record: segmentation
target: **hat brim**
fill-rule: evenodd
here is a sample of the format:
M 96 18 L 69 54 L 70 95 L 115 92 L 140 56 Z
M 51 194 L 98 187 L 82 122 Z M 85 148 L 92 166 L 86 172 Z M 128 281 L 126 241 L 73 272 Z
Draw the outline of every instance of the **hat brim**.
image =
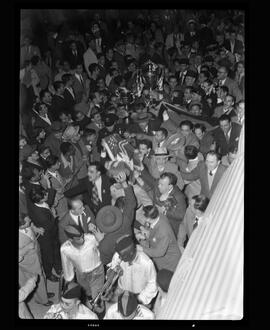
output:
M 63 133 L 63 139 L 70 139 L 74 136 L 77 135 L 80 129 L 80 126 L 74 126 L 75 130 L 73 134 L 74 135 L 66 136 L 65 134 L 65 130 Z
M 117 230 L 122 226 L 123 220 L 122 214 L 120 210 L 114 206 L 104 206 L 104 207 L 100 209 L 96 217 L 96 224 L 100 231 L 104 232 L 105 233 L 109 233 L 113 232 Z M 112 226 L 109 226 L 109 227 L 104 224 L 104 219 L 106 214 L 108 214 L 109 213 L 113 213 L 115 216 L 116 220 Z
M 143 118 L 136 118 L 132 119 L 134 120 L 134 122 L 138 123 L 142 122 L 146 122 L 150 120 L 151 118 L 152 117 L 148 114 L 147 113 L 147 117 Z

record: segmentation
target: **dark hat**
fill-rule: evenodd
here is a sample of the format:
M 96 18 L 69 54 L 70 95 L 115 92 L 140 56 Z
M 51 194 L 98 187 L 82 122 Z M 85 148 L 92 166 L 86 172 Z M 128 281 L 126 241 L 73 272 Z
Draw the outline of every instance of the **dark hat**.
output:
M 184 64 L 189 65 L 189 59 L 185 58 L 181 58 L 180 60 L 179 58 L 179 64 Z
M 161 119 L 157 118 L 153 120 L 151 120 L 149 121 L 148 126 L 149 131 L 157 131 L 159 130 L 162 123 Z
M 114 206 L 105 206 L 101 208 L 97 214 L 96 219 L 96 224 L 97 226 L 100 230 L 101 231 L 105 233 L 110 233 L 115 231 L 120 228 L 123 222 L 123 219 L 121 211 L 116 207 Z
M 203 97 L 204 95 L 205 97 L 205 93 L 203 89 L 199 87 L 195 88 L 192 88 L 192 93 L 195 93 Z
M 173 274 L 173 272 L 167 269 L 162 269 L 158 271 L 157 276 L 157 283 L 160 288 L 165 292 L 168 292 L 169 287 Z
M 62 296 L 63 298 L 68 299 L 80 298 L 81 296 L 81 286 L 74 282 L 70 282 L 67 286 L 65 290 L 63 291 Z
M 192 70 L 188 70 L 186 74 L 186 76 L 192 77 L 196 78 L 197 77 L 197 73 L 196 72 Z
M 104 123 L 106 127 L 109 127 L 115 124 L 115 123 L 118 119 L 118 117 L 114 114 L 107 114 L 104 118 Z
M 207 55 L 206 57 L 205 55 L 204 62 L 214 62 L 214 60 L 212 56 L 211 55 Z
M 115 251 L 118 252 L 119 252 L 125 249 L 134 244 L 135 244 L 132 236 L 127 234 L 127 235 L 122 236 L 116 241 L 115 246 Z
M 118 310 L 124 317 L 128 317 L 129 316 L 136 311 L 138 304 L 138 302 L 135 294 L 129 291 L 124 291 L 118 298 Z
M 36 150 L 36 146 L 34 145 L 30 145 L 26 144 L 20 151 L 19 157 L 20 161 L 22 161 L 26 159 Z
M 51 129 L 51 131 L 56 132 L 61 132 L 63 130 L 63 126 L 61 122 L 57 121 L 53 121 L 55 122 L 52 122 Z
M 64 231 L 69 238 L 72 239 L 75 237 L 80 237 L 83 233 L 80 227 L 76 225 L 69 225 L 65 227 Z
M 141 123 L 141 122 L 145 122 L 149 121 L 152 117 L 149 113 L 140 113 L 142 114 L 138 114 L 134 119 L 134 122 Z

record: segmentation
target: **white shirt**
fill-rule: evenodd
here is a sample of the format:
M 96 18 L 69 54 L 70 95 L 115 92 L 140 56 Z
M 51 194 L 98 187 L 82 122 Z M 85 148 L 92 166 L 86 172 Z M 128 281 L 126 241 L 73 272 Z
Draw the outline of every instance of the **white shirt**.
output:
M 39 117 L 45 121 L 50 125 L 51 125 L 51 122 L 47 114 L 44 115 L 46 116 L 40 116 L 39 114 Z
M 225 82 L 226 78 L 224 80 L 220 80 L 219 82 L 219 86 L 223 86 Z
M 151 259 L 142 251 L 137 251 L 136 256 L 131 265 L 127 262 L 121 261 L 118 253 L 115 252 L 110 265 L 113 270 L 120 262 L 120 266 L 123 270 L 123 275 L 119 278 L 118 282 L 118 286 L 123 290 L 127 290 L 136 294 L 140 293 L 138 297 L 141 302 L 146 305 L 150 303 L 152 299 L 156 296 L 157 292 L 156 273 L 155 267 Z
M 42 208 L 46 208 L 50 210 L 50 208 L 46 202 L 45 202 L 38 204 L 39 203 L 34 203 L 35 205 Z
M 151 222 L 150 228 L 153 229 L 158 222 L 160 218 L 159 216 L 152 224 Z
M 46 171 L 58 181 L 62 184 L 62 182 L 63 184 L 62 179 L 60 175 L 56 170 L 56 172 L 52 172 L 48 170 Z
M 155 317 L 154 313 L 144 306 L 140 304 L 137 307 L 138 314 L 132 319 L 136 320 L 151 319 L 151 320 L 155 319 Z M 124 317 L 118 311 L 118 303 L 114 303 L 116 304 L 111 305 L 107 311 L 105 315 L 104 320 L 107 319 L 124 319 Z
M 102 184 L 101 175 L 95 182 L 95 184 L 97 188 L 98 196 L 100 200 L 101 201 L 102 201 L 102 197 L 101 184 Z
M 93 234 L 84 234 L 85 243 L 79 249 L 73 246 L 70 240 L 63 243 L 60 249 L 63 270 L 65 281 L 71 281 L 74 277 L 74 268 L 78 270 L 79 272 L 83 273 L 87 273 L 92 271 L 96 268 L 101 264 L 100 258 L 100 254 L 98 248 L 98 242 Z
M 162 308 L 166 300 L 167 293 L 166 296 L 163 295 L 159 292 L 154 305 L 153 311 L 155 315 L 155 316 L 159 316 L 158 315 L 162 310 Z
M 83 57 L 84 61 L 84 65 L 87 72 L 90 77 L 90 74 L 88 68 L 90 64 L 94 63 L 98 64 L 98 60 L 95 53 L 94 52 L 91 48 L 88 48 L 86 52 L 84 53 Z
M 58 304 L 53 304 L 50 308 L 46 313 L 44 317 L 44 319 L 69 319 L 69 315 L 65 312 L 64 311 L 61 306 L 59 302 Z M 84 305 L 80 303 L 78 307 L 78 310 L 76 316 L 72 318 L 74 319 L 98 319 L 97 315 Z
M 66 87 L 64 88 L 67 89 L 72 96 L 74 100 L 75 98 L 75 96 L 72 88 Z
M 165 201 L 166 200 L 173 189 L 172 187 L 167 193 L 161 195 L 160 197 L 160 201 Z
M 75 73 L 75 77 L 79 80 L 79 82 L 83 84 L 83 78 L 81 74 L 79 74 Z

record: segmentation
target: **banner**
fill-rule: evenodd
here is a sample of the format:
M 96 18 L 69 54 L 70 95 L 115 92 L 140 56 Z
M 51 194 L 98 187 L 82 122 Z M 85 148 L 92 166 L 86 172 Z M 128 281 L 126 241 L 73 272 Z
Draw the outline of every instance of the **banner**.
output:
M 132 159 L 134 153 L 134 149 L 131 145 L 127 140 L 122 138 L 117 134 L 113 134 L 108 136 L 103 139 L 106 151 L 111 159 L 113 161 L 117 159 L 122 158 L 123 155 L 127 156 L 130 159 L 128 160 Z

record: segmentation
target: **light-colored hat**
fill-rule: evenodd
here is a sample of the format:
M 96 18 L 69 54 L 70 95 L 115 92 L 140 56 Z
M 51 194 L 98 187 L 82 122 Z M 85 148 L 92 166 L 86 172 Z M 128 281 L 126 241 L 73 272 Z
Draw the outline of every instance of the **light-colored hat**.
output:
M 155 151 L 154 155 L 157 156 L 169 156 L 169 153 L 167 149 L 165 148 L 159 147 L 155 149 Z
M 80 128 L 78 127 L 80 126 L 68 126 L 63 133 L 62 138 L 64 140 L 69 140 L 73 138 L 74 136 L 78 134 Z

